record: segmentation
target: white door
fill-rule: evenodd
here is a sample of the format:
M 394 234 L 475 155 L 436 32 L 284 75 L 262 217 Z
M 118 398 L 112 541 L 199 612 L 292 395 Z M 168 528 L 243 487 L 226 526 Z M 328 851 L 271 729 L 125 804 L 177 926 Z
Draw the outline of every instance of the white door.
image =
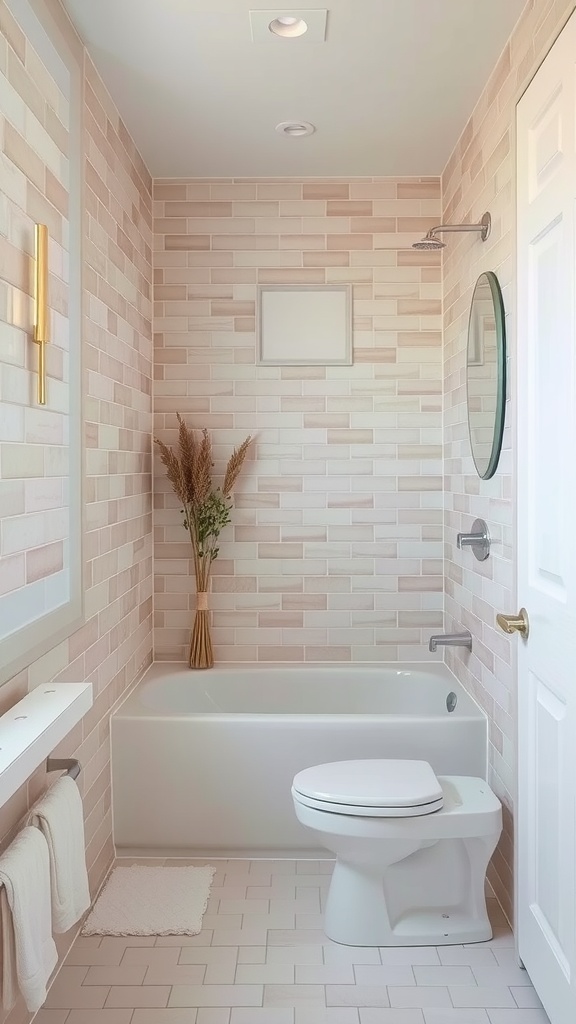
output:
M 573 15 L 517 106 L 517 248 L 518 270 L 517 319 L 518 600 L 527 609 L 531 629 L 527 641 L 518 637 L 519 769 L 518 790 L 518 868 L 517 911 L 519 953 L 553 1024 L 573 1024 L 576 1020 L 576 856 L 575 837 L 576 799 L 576 336 L 575 332 L 576 80 L 576 19 Z

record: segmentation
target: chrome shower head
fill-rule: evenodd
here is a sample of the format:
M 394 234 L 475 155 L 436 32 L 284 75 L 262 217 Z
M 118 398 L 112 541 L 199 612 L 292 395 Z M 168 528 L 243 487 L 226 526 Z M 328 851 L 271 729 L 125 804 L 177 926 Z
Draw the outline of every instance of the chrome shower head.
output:
M 451 225 L 445 224 L 441 224 L 429 230 L 423 239 L 412 244 L 412 248 L 419 250 L 438 250 L 445 247 L 445 243 L 435 236 L 440 232 L 476 232 L 480 233 L 481 240 L 484 241 L 488 238 L 491 228 L 491 218 L 489 213 L 485 213 L 479 223 L 471 224 L 457 224 Z
M 432 233 L 428 233 L 423 239 L 412 244 L 412 249 L 423 250 L 439 250 L 445 247 L 445 243 L 438 238 Z

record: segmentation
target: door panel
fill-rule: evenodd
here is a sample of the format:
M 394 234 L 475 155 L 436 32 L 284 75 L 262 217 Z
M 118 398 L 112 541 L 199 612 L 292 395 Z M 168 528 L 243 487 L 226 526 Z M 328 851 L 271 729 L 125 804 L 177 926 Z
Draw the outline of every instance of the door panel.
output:
M 572 1024 L 576 1019 L 575 950 L 576 932 L 575 895 L 576 853 L 575 839 L 576 773 L 576 546 L 574 529 L 576 502 L 575 332 L 576 80 L 576 20 L 573 15 L 517 107 L 517 176 L 518 336 L 517 367 L 518 428 L 517 502 L 518 506 L 518 603 L 529 611 L 530 635 L 518 647 L 518 858 L 517 915 L 519 952 L 553 1024 Z

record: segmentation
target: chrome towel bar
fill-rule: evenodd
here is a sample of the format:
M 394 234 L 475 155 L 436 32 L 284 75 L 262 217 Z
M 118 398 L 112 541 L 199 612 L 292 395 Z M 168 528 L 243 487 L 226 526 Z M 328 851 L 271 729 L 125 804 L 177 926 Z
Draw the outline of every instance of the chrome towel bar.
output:
M 52 758 L 48 757 L 46 763 L 46 772 L 59 771 L 64 771 L 66 776 L 75 779 L 78 777 L 81 771 L 81 765 L 79 761 L 75 759 L 64 759 Z

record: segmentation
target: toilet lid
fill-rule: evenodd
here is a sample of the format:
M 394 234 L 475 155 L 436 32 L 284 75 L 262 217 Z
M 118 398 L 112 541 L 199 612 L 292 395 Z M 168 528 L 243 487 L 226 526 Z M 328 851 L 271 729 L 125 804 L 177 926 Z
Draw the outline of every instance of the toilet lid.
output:
M 303 770 L 296 775 L 293 782 L 293 792 L 296 798 L 300 797 L 309 805 L 339 813 L 372 814 L 382 816 L 384 811 L 393 816 L 426 814 L 441 808 L 443 804 L 443 794 L 440 784 L 428 762 L 412 760 L 375 759 L 337 762 L 314 766 Z

